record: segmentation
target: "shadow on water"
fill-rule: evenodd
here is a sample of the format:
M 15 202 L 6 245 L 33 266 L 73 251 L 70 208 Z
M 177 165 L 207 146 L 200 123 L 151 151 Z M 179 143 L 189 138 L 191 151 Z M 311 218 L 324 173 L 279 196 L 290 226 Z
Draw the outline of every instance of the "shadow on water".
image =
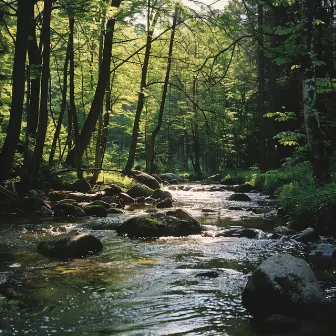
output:
M 45 237 L 86 227 L 85 223 L 66 221 L 51 222 L 47 220 L 38 223 L 26 218 L 23 222 L 2 224 L 0 248 L 0 329 L 2 335 L 88 335 L 92 336 L 109 335 L 230 335 L 234 336 L 279 335 L 303 335 L 302 323 L 292 322 L 256 325 L 241 304 L 241 294 L 252 270 L 267 257 L 280 252 L 285 252 L 305 257 L 306 252 L 300 244 L 289 243 L 283 244 L 268 240 L 257 240 L 242 238 L 218 238 L 198 236 L 179 238 L 163 238 L 153 241 L 141 241 L 118 237 L 113 230 L 99 230 L 91 231 L 104 243 L 104 250 L 98 255 L 83 259 L 55 260 L 43 257 L 36 252 L 36 244 Z M 251 204 L 232 204 L 227 201 L 228 192 L 183 192 L 175 191 L 173 195 L 178 206 L 187 207 L 192 214 L 215 229 L 230 226 L 257 227 L 271 233 L 277 223 L 275 219 L 245 210 L 232 211 L 227 208 L 233 206 L 253 207 L 263 196 L 251 195 Z M 328 296 L 333 297 L 336 292 L 335 283 L 332 274 L 321 273 L 324 280 L 323 285 Z M 113 225 L 123 220 L 115 216 L 103 220 L 90 219 L 100 225 Z M 216 278 L 195 277 L 198 272 L 214 270 L 220 275 Z M 211 214 L 201 210 L 206 208 L 217 211 Z

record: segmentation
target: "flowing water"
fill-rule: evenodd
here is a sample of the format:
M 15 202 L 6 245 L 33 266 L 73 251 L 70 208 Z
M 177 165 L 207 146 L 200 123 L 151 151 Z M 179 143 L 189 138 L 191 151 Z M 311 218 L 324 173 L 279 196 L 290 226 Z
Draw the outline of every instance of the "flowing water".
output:
M 0 335 L 7 335 L 138 335 L 221 335 L 246 336 L 258 334 L 252 326 L 251 318 L 241 304 L 241 294 L 251 272 L 262 260 L 276 253 L 283 252 L 305 257 L 306 252 L 304 246 L 293 242 L 281 243 L 270 240 L 258 240 L 242 238 L 215 238 L 211 231 L 230 226 L 257 227 L 271 233 L 278 222 L 271 218 L 272 213 L 257 215 L 247 210 L 228 210 L 229 207 L 257 207 L 261 205 L 267 209 L 272 210 L 265 196 L 249 194 L 253 200 L 249 204 L 226 201 L 231 192 L 203 190 L 194 185 L 194 189 L 172 191 L 176 206 L 184 208 L 200 220 L 209 234 L 177 238 L 163 238 L 151 241 L 135 240 L 117 236 L 114 230 L 90 230 L 104 243 L 104 250 L 98 255 L 87 258 L 63 261 L 49 259 L 38 254 L 35 249 L 39 241 L 45 237 L 72 230 L 87 230 L 93 223 L 113 225 L 123 220 L 125 216 L 117 216 L 100 219 L 90 219 L 83 222 L 69 222 L 23 219 L 7 220 L 1 219 L 0 264 Z M 326 295 L 332 297 L 336 292 L 334 284 L 326 274 L 324 279 Z M 194 277 L 198 272 L 216 270 L 219 274 L 218 279 Z

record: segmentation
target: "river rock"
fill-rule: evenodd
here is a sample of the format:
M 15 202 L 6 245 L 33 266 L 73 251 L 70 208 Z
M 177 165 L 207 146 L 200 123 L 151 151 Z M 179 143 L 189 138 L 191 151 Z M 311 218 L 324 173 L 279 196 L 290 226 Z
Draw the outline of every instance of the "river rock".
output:
M 152 194 L 152 198 L 155 199 L 159 199 L 163 193 L 164 191 L 161 189 L 155 189 L 153 193 Z
M 65 204 L 60 204 L 56 205 L 55 210 L 58 209 L 63 211 L 63 215 L 66 216 L 81 217 L 85 217 L 86 215 L 83 209 L 77 206 L 70 203 L 63 203 Z
M 313 228 L 308 228 L 297 234 L 292 236 L 291 238 L 297 241 L 304 243 L 317 242 L 321 240 L 321 238 L 316 232 Z
M 144 196 L 145 197 L 151 196 L 153 192 L 148 188 L 144 186 L 138 185 L 134 185 L 132 188 L 127 191 L 127 194 L 133 198 L 142 197 Z
M 24 211 L 28 213 L 33 213 L 37 211 L 40 211 L 42 207 L 50 208 L 50 206 L 41 198 L 37 196 L 26 196 L 26 197 L 19 201 L 19 208 Z
M 168 182 L 170 184 L 177 184 L 185 182 L 183 181 L 185 180 L 181 177 L 173 173 L 163 173 L 165 174 L 160 174 L 159 177 L 163 180 L 161 181 Z
M 110 208 L 110 203 L 106 202 L 102 200 L 96 200 L 89 205 L 94 206 L 96 206 L 97 205 L 105 207 L 106 209 Z
M 124 212 L 123 210 L 114 208 L 109 208 L 107 211 L 108 214 L 123 214 Z
M 161 201 L 156 204 L 156 207 L 160 209 L 166 208 L 170 208 L 173 207 L 172 199 L 168 198 L 165 199 Z
M 86 201 L 91 202 L 102 197 L 102 195 L 97 193 L 95 194 L 90 194 L 78 192 L 65 191 L 59 190 L 61 191 L 51 191 L 49 194 L 49 199 L 52 201 L 59 201 L 65 199 L 70 199 L 75 200 L 79 202 L 84 202 Z
M 105 196 L 114 196 L 122 192 L 122 189 L 118 186 L 114 184 L 110 184 L 109 186 L 104 187 L 103 192 L 104 190 Z
M 234 185 L 243 184 L 244 182 L 242 177 L 236 176 L 234 177 L 229 177 L 222 180 L 221 183 L 225 185 L 229 185 L 233 186 Z
M 154 190 L 160 188 L 160 184 L 155 177 L 143 172 L 135 170 L 133 170 L 130 174 L 136 181 L 142 184 L 143 184 L 149 188 Z
M 301 316 L 314 311 L 320 306 L 324 305 L 326 301 L 322 291 L 314 274 L 310 267 L 304 260 L 285 254 L 280 254 L 269 258 L 262 263 L 253 273 L 248 282 L 242 294 L 242 301 L 243 305 L 253 316 L 262 318 L 277 314 L 285 316 Z
M 235 237 L 242 238 L 255 239 L 259 239 L 266 238 L 266 234 L 261 230 L 252 228 L 231 228 L 223 230 L 216 234 L 216 236 L 221 237 Z
M 232 194 L 228 199 L 230 201 L 237 201 L 250 202 L 251 200 L 251 199 L 248 195 L 241 193 L 234 193 L 236 194 Z
M 84 210 L 86 214 L 86 215 L 91 216 L 102 217 L 106 217 L 107 215 L 107 209 L 102 205 L 89 205 L 85 207 L 84 206 Z
M 217 183 L 221 182 L 222 176 L 220 174 L 216 174 L 216 175 L 209 176 L 203 183 L 205 184 L 208 183 Z
M 125 193 L 121 193 L 118 195 L 119 199 L 121 199 L 124 203 L 124 204 L 128 205 L 133 204 L 135 203 L 135 199 L 129 195 Z
M 200 234 L 202 229 L 200 224 L 194 219 L 189 214 L 188 220 L 182 219 L 183 216 L 187 217 L 188 216 L 179 214 L 181 218 L 176 217 L 163 213 L 151 213 L 153 214 L 144 215 L 132 218 L 128 220 L 121 225 L 117 229 L 117 233 L 120 235 L 128 234 L 127 235 L 132 238 L 150 237 L 171 236 L 186 236 L 192 234 Z
M 52 217 L 53 215 L 53 211 L 47 207 L 46 206 L 42 206 L 40 210 L 35 212 L 34 214 L 38 216 L 47 217 Z
M 242 184 L 235 187 L 234 190 L 237 193 L 249 193 L 253 190 L 253 186 L 251 184 L 247 183 L 243 184 Z
M 90 185 L 87 181 L 87 180 L 83 178 L 83 179 L 78 180 L 72 184 L 71 184 L 66 187 L 67 190 L 72 191 L 84 193 L 87 193 L 91 191 L 92 190 Z
M 72 204 L 78 206 L 78 201 L 73 199 L 64 199 L 59 201 L 56 203 L 60 205 L 65 204 Z
M 82 257 L 100 252 L 102 250 L 103 246 L 99 239 L 90 234 L 86 233 L 82 233 L 77 235 L 62 235 L 46 241 L 39 243 L 37 248 L 38 252 L 44 255 L 49 257 L 60 258 L 75 258 Z

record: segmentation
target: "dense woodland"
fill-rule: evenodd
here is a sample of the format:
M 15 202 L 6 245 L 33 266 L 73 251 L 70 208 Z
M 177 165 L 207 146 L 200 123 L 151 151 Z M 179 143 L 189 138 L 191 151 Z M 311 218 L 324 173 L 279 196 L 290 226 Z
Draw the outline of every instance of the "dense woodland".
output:
M 42 176 L 64 169 L 74 169 L 80 179 L 84 170 L 95 168 L 91 182 L 97 181 L 100 169 L 116 169 L 126 171 L 136 168 L 152 173 L 168 171 L 187 172 L 196 179 L 229 169 L 245 169 L 257 166 L 262 173 L 286 165 L 305 163 L 312 167 L 312 174 L 318 184 L 330 183 L 332 179 L 332 154 L 336 146 L 334 113 L 336 81 L 335 0 L 231 0 L 220 9 L 211 7 L 212 1 L 136 0 L 0 0 L 0 114 L 1 122 L 0 145 L 1 150 L 0 181 L 20 180 L 26 189 L 36 188 Z

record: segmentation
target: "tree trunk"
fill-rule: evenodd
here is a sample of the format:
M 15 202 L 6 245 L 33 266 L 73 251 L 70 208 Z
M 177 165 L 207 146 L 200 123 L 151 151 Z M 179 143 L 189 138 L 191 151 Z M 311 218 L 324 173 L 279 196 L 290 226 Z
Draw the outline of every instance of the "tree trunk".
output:
M 105 93 L 105 89 L 107 84 L 110 73 L 110 68 L 112 53 L 112 47 L 114 28 L 116 22 L 115 18 L 111 18 L 107 21 L 103 52 L 103 56 L 100 75 L 99 76 L 93 101 L 88 115 L 79 137 L 79 141 L 75 145 L 72 151 L 68 155 L 67 162 L 73 166 L 75 164 L 74 160 L 75 156 L 74 154 L 77 150 L 79 154 L 78 159 L 81 159 L 90 142 L 98 120 L 102 110 L 103 102 Z M 112 0 L 111 7 L 119 8 L 122 0 Z
M 307 140 L 313 168 L 313 174 L 315 179 L 318 184 L 331 183 L 330 157 L 324 142 L 324 135 L 321 129 L 319 115 L 316 106 L 316 78 L 315 51 L 314 28 L 314 14 L 316 6 L 316 0 L 302 0 L 302 37 L 303 43 L 306 47 L 306 55 L 303 63 L 302 82 L 302 93 L 304 120 Z
M 31 94 L 30 92 L 29 122 L 27 123 L 28 131 L 30 136 L 35 137 L 36 135 L 38 124 L 39 112 L 40 94 L 41 68 L 42 62 L 41 55 L 37 41 L 36 30 L 36 21 L 34 11 L 34 6 L 32 6 L 30 14 L 30 26 L 28 44 L 28 53 L 29 59 L 30 75 L 31 79 L 30 86 Z
M 17 146 L 19 141 L 23 111 L 25 84 L 25 70 L 27 49 L 29 30 L 29 15 L 26 13 L 31 13 L 31 9 L 34 5 L 33 0 L 18 0 L 18 8 L 17 13 L 18 17 L 17 22 L 17 29 L 15 47 L 14 61 L 13 65 L 12 98 L 9 123 L 7 129 L 7 133 L 0 157 L 0 183 L 3 183 L 7 179 L 10 172 Z
M 67 105 L 67 101 L 68 79 L 68 70 L 70 51 L 70 37 L 69 37 L 66 54 L 65 57 L 63 71 L 63 80 L 62 95 L 62 99 L 59 117 L 54 135 L 49 158 L 49 164 L 52 165 L 54 160 L 55 153 L 57 144 L 58 139 L 59 140 L 61 128 L 63 120 Z
M 154 174 L 155 170 L 155 144 L 156 138 L 161 129 L 162 124 L 165 105 L 168 88 L 169 79 L 170 75 L 172 60 L 173 48 L 175 33 L 176 26 L 178 13 L 178 8 L 176 5 L 175 13 L 173 19 L 172 29 L 171 32 L 169 48 L 168 55 L 168 60 L 166 72 L 163 89 L 160 107 L 159 112 L 157 125 L 153 131 L 150 139 L 149 148 L 149 172 Z
M 142 68 L 142 72 L 141 79 L 140 88 L 138 96 L 138 102 L 133 127 L 131 144 L 127 164 L 126 162 L 125 170 L 128 171 L 132 169 L 134 165 L 135 157 L 137 147 L 140 125 L 140 120 L 144 104 L 145 98 L 145 94 L 144 90 L 146 89 L 147 83 L 147 75 L 149 63 L 152 41 L 154 31 L 153 30 L 155 23 L 153 23 L 152 29 L 149 24 L 150 10 L 150 1 L 148 0 L 148 12 L 147 37 L 145 53 L 144 62 Z M 157 18 L 157 14 L 154 20 L 156 22 Z
M 272 118 L 268 118 L 265 120 L 267 132 L 266 162 L 266 169 L 268 170 L 275 169 L 277 165 L 276 161 L 275 144 L 274 135 L 275 137 L 275 120 Z M 273 59 L 269 59 L 269 112 L 278 112 L 277 91 L 277 66 Z M 270 38 L 270 44 L 271 50 L 276 49 L 276 36 L 272 35 Z M 269 14 L 273 16 L 270 19 L 272 28 L 275 28 L 275 15 L 274 10 Z
M 259 125 L 260 159 L 260 169 L 263 173 L 267 170 L 266 165 L 266 151 L 265 122 L 264 118 L 265 110 L 265 105 L 264 101 L 265 95 L 265 67 L 264 44 L 264 31 L 263 27 L 264 21 L 264 14 L 263 5 L 258 5 L 258 89 L 259 93 L 258 98 Z
M 43 160 L 43 152 L 45 141 L 48 123 L 48 98 L 49 86 L 50 64 L 50 52 L 51 48 L 50 43 L 50 27 L 52 6 L 53 0 L 45 0 L 44 3 L 43 19 L 42 32 L 42 42 L 43 46 L 42 59 L 43 63 L 42 68 L 41 89 L 40 112 L 39 122 L 34 153 L 30 178 L 30 183 L 31 185 L 36 182 L 37 175 Z
M 98 123 L 97 136 L 95 150 L 95 160 L 94 167 L 96 170 L 94 172 L 90 182 L 93 186 L 97 182 L 100 172 L 98 169 L 101 167 L 101 141 L 102 137 L 103 117 L 102 113 L 103 107 L 102 105 Z M 99 68 L 99 72 L 101 72 L 102 57 L 103 51 L 104 33 L 105 29 L 106 15 L 106 11 L 103 11 L 102 16 L 103 17 L 101 25 L 99 43 L 99 53 L 98 58 Z M 109 78 L 107 82 L 107 86 L 111 85 L 110 84 L 110 75 Z

